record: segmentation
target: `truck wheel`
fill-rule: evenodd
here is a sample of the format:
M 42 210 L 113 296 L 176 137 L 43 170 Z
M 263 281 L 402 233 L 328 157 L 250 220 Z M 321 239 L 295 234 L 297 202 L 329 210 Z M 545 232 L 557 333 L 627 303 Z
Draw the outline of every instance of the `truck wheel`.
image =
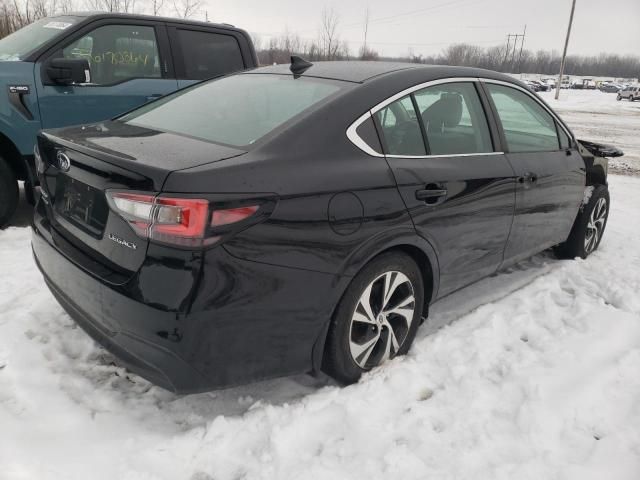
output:
M 622 98 L 620 94 L 618 94 L 616 98 L 617 101 L 620 101 Z
M 607 223 L 610 203 L 610 199 L 608 187 L 604 185 L 596 185 L 593 190 L 590 198 L 587 204 L 583 205 L 576 218 L 568 239 L 562 244 L 558 245 L 555 249 L 556 255 L 560 258 L 572 258 L 579 257 L 584 259 L 597 249 L 601 241 Z
M 7 162 L 0 156 L 0 229 L 6 226 L 17 208 L 19 196 L 19 190 L 17 180 L 13 171 Z

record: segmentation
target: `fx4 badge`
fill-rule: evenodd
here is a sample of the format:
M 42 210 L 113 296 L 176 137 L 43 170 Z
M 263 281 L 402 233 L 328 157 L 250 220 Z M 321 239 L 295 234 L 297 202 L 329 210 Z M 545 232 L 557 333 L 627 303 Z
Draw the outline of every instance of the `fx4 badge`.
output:
M 135 243 L 127 241 L 113 234 L 114 233 L 109 233 L 108 238 L 114 242 L 120 245 L 124 246 L 133 250 L 137 250 L 137 246 Z

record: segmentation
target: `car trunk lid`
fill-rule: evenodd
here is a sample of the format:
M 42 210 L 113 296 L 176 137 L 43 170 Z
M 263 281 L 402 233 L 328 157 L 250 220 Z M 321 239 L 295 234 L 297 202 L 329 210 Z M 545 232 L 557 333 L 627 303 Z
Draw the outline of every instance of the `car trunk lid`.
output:
M 149 239 L 137 234 L 132 225 L 110 207 L 108 191 L 133 192 L 154 196 L 162 190 L 162 185 L 171 172 L 204 164 L 242 154 L 242 151 L 179 136 L 137 128 L 132 134 L 131 127 L 127 128 L 127 137 L 118 136 L 115 121 L 97 126 L 42 133 L 38 141 L 39 157 L 36 161 L 48 219 L 61 243 L 70 244 L 85 254 L 72 259 L 77 262 L 77 258 L 88 259 L 82 267 L 104 277 L 105 268 L 115 274 L 108 277 L 125 281 L 137 271 L 145 259 Z M 96 268 L 95 262 L 100 263 L 100 268 Z

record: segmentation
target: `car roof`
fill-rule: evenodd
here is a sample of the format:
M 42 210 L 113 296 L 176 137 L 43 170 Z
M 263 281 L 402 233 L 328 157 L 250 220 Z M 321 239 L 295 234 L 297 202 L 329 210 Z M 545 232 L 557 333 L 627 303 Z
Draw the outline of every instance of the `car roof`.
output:
M 469 67 L 462 67 L 443 65 L 431 65 L 412 63 L 376 61 L 322 61 L 313 63 L 310 67 L 298 75 L 303 76 L 321 78 L 359 83 L 363 83 L 375 78 L 410 71 L 415 72 L 419 71 L 425 80 L 452 77 L 481 77 L 498 78 L 513 83 L 518 83 L 515 79 L 506 75 L 487 70 Z M 244 72 L 250 74 L 255 73 L 270 74 L 291 75 L 290 64 L 280 64 L 262 67 Z
M 79 12 L 72 12 L 64 14 L 63 13 L 54 15 L 46 18 L 67 17 L 92 18 L 98 19 L 103 18 L 143 19 L 155 21 L 177 23 L 192 25 L 199 25 L 211 28 L 223 28 L 241 31 L 243 30 L 228 23 L 215 23 L 185 19 L 138 14 L 123 13 L 95 11 L 81 11 Z

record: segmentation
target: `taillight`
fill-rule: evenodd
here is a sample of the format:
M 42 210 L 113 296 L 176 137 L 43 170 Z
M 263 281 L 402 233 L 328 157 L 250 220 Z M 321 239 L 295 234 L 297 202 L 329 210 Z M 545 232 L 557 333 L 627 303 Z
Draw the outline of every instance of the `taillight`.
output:
M 259 205 L 254 205 L 225 209 L 212 208 L 208 200 L 202 199 L 167 197 L 161 197 L 156 194 L 143 194 L 113 191 L 107 193 L 107 197 L 114 210 L 130 224 L 138 235 L 163 243 L 188 247 L 198 247 L 215 243 L 220 239 L 221 235 L 215 230 L 219 227 L 226 226 L 243 221 L 254 215 L 259 210 Z M 225 234 L 229 233 L 225 228 Z
M 227 209 L 218 209 L 213 211 L 211 225 L 213 228 L 224 226 L 242 221 L 254 215 L 258 209 L 257 205 Z
M 209 201 L 200 199 L 161 198 L 157 197 L 155 204 L 156 209 L 153 224 L 150 230 L 150 238 L 164 243 L 171 243 L 186 246 L 197 246 L 214 243 L 218 238 L 206 238 L 209 209 Z

